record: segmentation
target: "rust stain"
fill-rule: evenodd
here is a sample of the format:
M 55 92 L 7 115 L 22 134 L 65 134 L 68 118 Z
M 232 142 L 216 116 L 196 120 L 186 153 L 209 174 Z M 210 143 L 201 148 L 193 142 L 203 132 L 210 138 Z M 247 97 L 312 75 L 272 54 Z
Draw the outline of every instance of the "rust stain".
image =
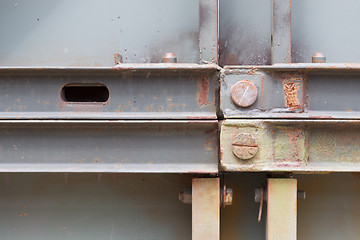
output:
M 199 84 L 198 100 L 198 104 L 200 107 L 204 107 L 202 106 L 207 105 L 207 102 L 209 90 L 209 83 L 207 78 L 205 77 L 204 77 L 200 79 Z
M 290 110 L 294 110 L 302 108 L 298 98 L 298 91 L 300 88 L 300 83 L 284 80 L 283 83 L 283 88 L 285 96 L 286 103 L 286 107 L 290 108 Z

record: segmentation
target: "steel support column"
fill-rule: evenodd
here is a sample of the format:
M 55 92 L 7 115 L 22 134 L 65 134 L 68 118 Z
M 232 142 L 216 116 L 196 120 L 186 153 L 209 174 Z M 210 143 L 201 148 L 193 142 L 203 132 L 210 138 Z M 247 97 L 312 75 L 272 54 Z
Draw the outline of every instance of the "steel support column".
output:
M 272 9 L 273 13 L 272 22 L 272 64 L 277 63 L 291 63 L 291 0 L 272 0 Z
M 192 184 L 192 240 L 219 240 L 220 238 L 220 182 L 219 178 L 201 178 L 197 179 L 193 179 Z
M 217 43 L 218 35 L 218 0 L 200 0 L 199 3 L 199 44 L 200 62 L 207 62 L 218 63 L 218 41 Z
M 297 179 L 280 179 L 272 178 L 268 179 L 267 212 L 267 223 L 266 240 L 296 240 L 297 210 Z

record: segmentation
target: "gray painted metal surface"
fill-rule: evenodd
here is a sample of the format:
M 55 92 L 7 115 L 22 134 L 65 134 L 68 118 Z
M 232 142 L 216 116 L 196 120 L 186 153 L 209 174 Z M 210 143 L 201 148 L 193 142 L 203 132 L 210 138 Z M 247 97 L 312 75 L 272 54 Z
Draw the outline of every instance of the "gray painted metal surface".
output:
M 191 185 L 191 178 L 218 177 L 222 184 L 211 188 L 213 204 L 200 202 L 209 199 L 209 190 L 193 196 L 193 229 L 198 230 L 206 223 L 216 227 L 210 237 L 219 238 L 217 227 L 221 219 L 221 239 L 264 239 L 265 230 L 264 220 L 257 226 L 258 204 L 253 202 L 253 190 L 268 177 L 278 177 L 280 173 L 286 172 L 285 177 L 292 177 L 292 173 L 360 172 L 359 145 L 360 108 L 357 103 L 359 64 L 308 64 L 314 51 L 322 51 L 330 62 L 345 62 L 358 61 L 357 45 L 358 33 L 349 27 L 356 23 L 355 12 L 360 6 L 351 0 L 346 3 L 302 1 L 279 0 L 267 1 L 263 0 L 245 1 L 221 0 L 219 10 L 215 0 L 183 1 L 132 1 L 35 1 L 0 2 L 0 56 L 0 143 L 0 180 L 0 208 L 4 221 L 0 228 L 0 238 L 9 239 L 57 238 L 62 239 L 188 239 L 192 236 L 190 207 L 177 201 L 176 196 L 179 191 Z M 315 196 L 309 203 L 299 204 L 298 236 L 305 239 L 338 238 L 357 239 L 357 212 L 354 192 L 358 187 L 353 174 L 325 176 L 297 176 L 300 187 Z M 226 185 L 234 188 L 234 205 L 218 213 L 219 190 L 226 189 Z M 97 88 L 99 96 L 75 96 L 62 90 L 65 86 L 76 92 L 75 87 Z M 274 216 L 296 214 L 297 209 L 279 209 L 270 203 L 267 210 Z M 231 101 L 233 87 L 240 81 L 247 81 L 234 91 L 240 98 L 252 96 L 236 105 Z M 179 63 L 159 63 L 165 52 L 176 57 Z M 119 63 L 120 55 L 114 67 L 114 54 L 122 54 L 123 63 Z M 204 230 L 192 235 L 199 238 L 211 232 Z M 182 175 L 158 175 L 153 173 L 187 173 Z M 271 224 L 266 224 L 270 233 L 276 230 Z M 93 102 L 108 95 L 110 100 Z M 333 17 L 338 9 L 343 18 Z M 249 85 L 253 87 L 252 95 L 247 93 Z M 254 172 L 271 172 L 269 176 Z M 237 105 L 252 105 L 244 109 Z M 329 229 L 337 229 L 336 233 L 329 233 Z M 335 222 L 333 217 L 345 218 Z M 83 98 L 79 102 L 68 99 Z M 271 239 L 281 239 L 275 234 Z M 220 19 L 218 36 L 218 14 Z M 218 67 L 218 45 L 220 59 Z
M 272 59 L 272 64 L 279 63 L 291 63 L 291 0 L 272 0 L 272 33 L 271 37 Z
M 122 64 L 112 68 L 66 68 L 62 69 L 54 68 L 0 68 L 0 118 L 5 119 L 216 119 L 216 93 L 218 82 L 218 71 L 216 65 L 210 64 L 206 65 L 190 64 L 148 64 L 142 65 Z M 62 87 L 73 84 L 85 87 L 102 84 L 107 87 L 110 95 L 106 102 L 87 102 L 65 101 L 61 93 Z M 84 92 L 79 92 L 74 95 L 83 96 Z M 94 93 L 89 93 L 91 99 Z
M 271 5 L 271 1 L 267 0 L 246 0 L 242 1 L 236 0 L 219 0 L 219 62 L 221 66 L 230 65 L 258 65 L 271 64 L 271 20 L 272 16 Z
M 61 239 L 112 239 L 120 239 L 131 240 L 135 238 L 155 240 L 165 240 L 171 238 L 178 240 L 186 240 L 191 239 L 191 205 L 184 204 L 176 199 L 178 192 L 183 189 L 190 186 L 193 175 L 185 174 L 133 174 L 63 173 L 0 173 L 0 193 L 0 216 L 3 220 L 0 226 L 0 238 L 16 240 Z M 359 217 L 358 200 L 360 196 L 360 184 L 358 175 L 348 173 L 344 174 L 296 175 L 299 189 L 306 189 L 308 199 L 298 201 L 298 239 L 329 239 L 333 240 L 344 238 L 351 240 L 357 239 L 360 233 L 358 226 Z M 254 189 L 267 179 L 264 173 L 235 173 L 226 175 L 227 183 L 234 191 L 235 200 L 231 206 L 221 209 L 221 239 L 227 240 L 238 239 L 247 239 L 264 240 L 265 232 L 265 218 L 258 224 L 257 219 L 260 204 L 254 202 Z
M 66 239 L 88 240 L 103 239 L 121 239 L 130 240 L 137 239 L 162 240 L 169 239 L 184 240 L 191 239 L 191 206 L 182 203 L 176 199 L 177 193 L 186 186 L 191 186 L 191 175 L 143 174 L 89 174 L 39 173 L 35 174 L 21 173 L 0 174 L 1 210 L 0 217 L 3 221 L 0 227 L 0 238 L 13 240 Z
M 317 1 L 307 0 L 296 1 L 294 0 L 291 5 L 292 11 L 292 61 L 298 63 L 309 63 L 314 52 L 323 52 L 327 58 L 327 62 L 334 63 L 347 62 L 345 63 L 360 62 L 360 54 L 358 50 L 358 44 L 360 37 L 360 33 L 355 29 L 360 23 L 358 16 L 360 9 L 360 3 L 356 0 L 335 1 L 321 0 Z
M 182 173 L 190 172 L 209 173 L 216 173 L 218 169 L 218 150 L 217 121 L 102 121 L 4 121 L 0 121 L 0 144 L 2 153 L 0 157 L 0 172 L 120 172 L 124 173 L 131 172 L 159 172 Z
M 1 54 L 0 65 L 7 66 L 112 66 L 114 62 L 114 53 L 122 53 L 124 62 L 129 63 L 135 62 L 139 63 L 160 62 L 164 52 L 174 52 L 178 58 L 178 62 L 188 62 L 195 63 L 199 62 L 199 49 L 198 45 L 199 27 L 199 2 L 190 0 L 166 0 L 144 1 L 109 0 L 105 1 L 93 0 L 60 1 L 36 0 L 30 1 L 21 0 L 17 1 L 0 1 L 0 56 Z
M 218 0 L 199 0 L 200 8 L 199 16 L 200 20 L 199 25 L 199 44 L 200 58 L 200 62 L 209 62 L 218 63 Z
M 292 62 L 297 63 L 310 63 L 312 55 L 316 52 L 323 52 L 327 58 L 328 63 L 355 62 L 360 62 L 360 57 L 359 51 L 356 51 L 360 35 L 355 26 L 359 25 L 358 13 L 360 8 L 360 3 L 356 0 L 335 1 L 323 0 L 318 1 L 306 0 L 300 1 L 292 1 L 291 8 L 291 30 Z M 263 0 L 245 0 L 241 1 L 233 0 L 220 0 L 219 41 L 220 51 L 219 60 L 221 66 L 230 65 L 267 65 L 271 64 L 271 28 L 272 22 L 271 1 Z

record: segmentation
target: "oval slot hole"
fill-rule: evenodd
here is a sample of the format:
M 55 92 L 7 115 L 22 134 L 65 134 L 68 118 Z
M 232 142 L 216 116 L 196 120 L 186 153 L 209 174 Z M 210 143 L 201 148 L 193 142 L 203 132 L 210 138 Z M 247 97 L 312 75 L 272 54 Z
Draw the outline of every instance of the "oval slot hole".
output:
M 96 102 L 100 102 L 102 103 L 108 101 L 109 97 L 109 91 L 107 87 L 105 85 L 101 84 L 92 85 L 70 84 L 66 84 L 61 90 L 61 97 L 63 101 L 68 102 L 92 102 L 92 103 Z

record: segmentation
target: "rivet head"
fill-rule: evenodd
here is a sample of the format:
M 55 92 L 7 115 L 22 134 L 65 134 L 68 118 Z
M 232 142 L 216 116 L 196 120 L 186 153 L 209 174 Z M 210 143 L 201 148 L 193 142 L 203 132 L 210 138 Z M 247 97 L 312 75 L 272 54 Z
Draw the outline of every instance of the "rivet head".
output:
M 257 89 L 255 85 L 249 80 L 241 80 L 236 83 L 236 84 L 232 86 L 231 91 L 231 98 L 234 103 L 238 106 L 243 107 L 248 107 L 252 105 L 256 102 L 258 93 L 257 94 Z
M 315 52 L 312 57 L 312 63 L 326 63 L 326 59 L 325 55 L 321 52 Z
M 165 53 L 163 57 L 163 58 L 162 62 L 165 63 L 177 63 L 177 59 L 175 54 L 173 53 Z
M 256 139 L 252 134 L 248 133 L 240 133 L 235 136 L 232 141 L 232 150 L 234 155 L 240 159 L 245 160 L 246 160 L 250 159 L 254 157 L 258 151 L 258 145 Z

